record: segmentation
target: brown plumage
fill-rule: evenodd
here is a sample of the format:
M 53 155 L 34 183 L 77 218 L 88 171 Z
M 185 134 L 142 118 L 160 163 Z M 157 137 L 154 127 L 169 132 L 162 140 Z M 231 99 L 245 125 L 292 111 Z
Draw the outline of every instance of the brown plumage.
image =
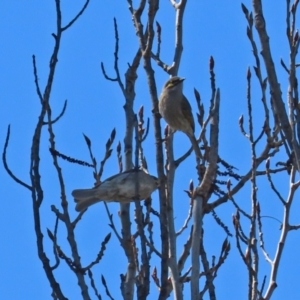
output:
M 77 189 L 72 192 L 74 198 L 77 203 L 75 210 L 80 211 L 85 209 L 89 206 L 101 201 L 114 202 L 120 202 L 127 203 L 131 201 L 138 200 L 142 200 L 148 198 L 151 194 L 158 186 L 158 179 L 155 177 L 150 175 L 145 171 L 141 169 L 133 169 L 110 177 L 104 181 L 98 186 L 94 188 L 90 189 Z
M 165 84 L 161 93 L 159 101 L 159 111 L 161 115 L 172 129 L 181 131 L 185 133 L 189 138 L 193 146 L 195 153 L 198 158 L 202 158 L 202 155 L 200 151 L 199 146 L 194 134 L 195 128 L 195 124 L 192 112 L 191 106 L 187 99 L 183 94 L 183 83 L 184 79 L 177 76 L 173 76 Z

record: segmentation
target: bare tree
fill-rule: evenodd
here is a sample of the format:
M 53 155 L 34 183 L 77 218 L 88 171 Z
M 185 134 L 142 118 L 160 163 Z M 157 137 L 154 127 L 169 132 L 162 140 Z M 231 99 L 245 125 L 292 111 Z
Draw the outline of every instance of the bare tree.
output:
M 36 93 L 40 101 L 40 113 L 32 139 L 30 169 L 30 184 L 18 178 L 10 168 L 6 157 L 10 134 L 9 126 L 3 152 L 3 163 L 8 174 L 19 184 L 29 190 L 31 194 L 38 254 L 47 278 L 51 286 L 53 299 L 68 299 L 55 273 L 62 261 L 76 277 L 83 299 L 91 299 L 94 292 L 96 298 L 103 299 L 98 289 L 99 284 L 93 274 L 95 267 L 101 263 L 112 234 L 117 238 L 123 251 L 127 266 L 120 278 L 120 291 L 123 299 L 153 299 L 153 289 L 157 288 L 159 292 L 158 299 L 165 299 L 171 296 L 179 300 L 189 297 L 193 299 L 218 299 L 215 280 L 230 253 L 229 237 L 234 235 L 233 244 L 237 249 L 248 275 L 248 299 L 271 299 L 278 284 L 277 277 L 286 240 L 290 231 L 299 229 L 300 225 L 290 222 L 291 209 L 299 185 L 300 157 L 300 113 L 296 69 L 298 65 L 296 61 L 299 44 L 299 34 L 296 27 L 297 0 L 293 4 L 286 0 L 286 29 L 290 52 L 289 63 L 281 61 L 281 65 L 286 72 L 288 83 L 287 102 L 283 97 L 271 49 L 261 0 L 253 0 L 251 9 L 242 4 L 242 8 L 247 24 L 247 34 L 255 61 L 254 68 L 248 68 L 245 80 L 247 84 L 247 117 L 240 116 L 239 127 L 242 134 L 248 141 L 251 151 L 251 166 L 245 174 L 239 174 L 236 169 L 239 161 L 227 162 L 219 151 L 219 124 L 222 87 L 218 87 L 214 66 L 214 58 L 210 56 L 208 72 L 210 76 L 211 94 L 208 107 L 204 106 L 198 88 L 193 89 L 197 108 L 197 120 L 201 129 L 196 137 L 203 154 L 200 162 L 195 161 L 198 182 L 190 181 L 186 191 L 190 204 L 184 224 L 176 222 L 174 186 L 176 173 L 190 155 L 194 155 L 192 145 L 181 157 L 175 157 L 173 143 L 174 132 L 170 127 L 162 128 L 158 105 L 160 89 L 157 84 L 154 70 L 158 67 L 169 76 L 178 75 L 183 52 L 184 16 L 187 0 L 169 0 L 175 11 L 175 43 L 170 64 L 161 57 L 163 26 L 158 22 L 159 0 L 127 1 L 138 43 L 135 55 L 131 59 L 124 77 L 119 72 L 119 38 L 118 21 L 114 19 L 115 44 L 114 53 L 114 74 L 110 75 L 105 62 L 100 63 L 103 76 L 117 85 L 125 100 L 124 111 L 126 119 L 123 148 L 120 142 L 117 146 L 117 156 L 120 173 L 141 167 L 147 169 L 147 158 L 144 154 L 144 144 L 147 139 L 153 139 L 158 184 L 159 205 L 154 205 L 150 196 L 143 204 L 134 197 L 130 203 L 121 203 L 119 212 L 121 231 L 116 224 L 109 207 L 105 202 L 105 207 L 110 223 L 108 229 L 112 231 L 103 238 L 98 254 L 89 264 L 83 265 L 76 237 L 76 226 L 85 216 L 86 210 L 79 212 L 74 220 L 70 215 L 72 198 L 66 194 L 65 181 L 60 164 L 61 159 L 78 164 L 78 168 L 86 166 L 92 168 L 95 181 L 99 185 L 107 161 L 112 155 L 116 133 L 114 128 L 104 146 L 105 154 L 101 161 L 93 154 L 92 141 L 84 136 L 90 155 L 91 162 L 86 162 L 59 151 L 56 141 L 53 125 L 63 117 L 67 107 L 66 101 L 59 116 L 52 117 L 51 95 L 61 42 L 65 31 L 72 29 L 89 4 L 87 0 L 76 16 L 64 26 L 60 0 L 55 0 L 57 28 L 53 34 L 54 44 L 46 86 L 41 88 L 38 75 L 39 69 L 34 55 L 32 59 Z M 40 209 L 44 199 L 44 190 L 41 179 L 40 151 L 42 131 L 47 128 L 51 154 L 60 187 L 61 207 L 52 205 L 51 209 L 56 218 L 54 229 L 47 229 L 47 236 L 53 244 L 52 252 L 45 247 L 44 232 L 41 222 L 43 216 Z M 273 255 L 269 255 L 264 240 L 262 215 L 268 215 L 268 211 L 262 211 L 257 191 L 261 184 L 276 196 L 282 207 L 281 233 Z M 202 224 L 207 213 L 211 215 L 224 232 L 224 239 L 216 241 L 220 248 L 218 257 L 207 254 L 205 239 L 207 228 Z M 135 112 L 134 105 L 136 99 L 137 73 L 143 70 L 147 80 L 147 87 L 152 107 L 151 112 L 145 112 L 143 106 Z M 261 107 L 264 117 L 260 125 L 253 115 L 253 80 L 259 82 Z M 232 218 L 233 228 L 229 228 L 216 211 L 227 202 L 231 202 L 236 211 Z M 246 184 L 251 185 L 251 210 L 245 208 L 239 200 L 239 193 Z M 274 182 L 278 176 L 290 183 L 286 198 Z M 59 223 L 65 227 L 69 249 L 64 249 L 58 237 Z M 259 272 L 262 257 L 270 264 L 270 274 L 264 276 Z M 114 293 L 102 274 L 101 282 L 108 298 L 113 299 Z M 152 113 L 151 120 L 145 120 L 145 116 Z M 181 237 L 186 239 L 185 243 L 178 242 Z M 154 133 L 152 137 L 149 132 L 150 127 Z M 54 254 L 54 263 L 50 261 Z

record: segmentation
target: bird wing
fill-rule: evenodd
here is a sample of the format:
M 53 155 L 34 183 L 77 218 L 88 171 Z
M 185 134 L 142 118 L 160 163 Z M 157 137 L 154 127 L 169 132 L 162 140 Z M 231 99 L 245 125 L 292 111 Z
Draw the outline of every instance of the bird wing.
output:
M 191 106 L 189 102 L 185 96 L 183 96 L 185 100 L 186 101 L 181 101 L 181 106 L 182 112 L 185 118 L 186 119 L 188 120 L 192 128 L 193 132 L 195 131 L 195 125 Z

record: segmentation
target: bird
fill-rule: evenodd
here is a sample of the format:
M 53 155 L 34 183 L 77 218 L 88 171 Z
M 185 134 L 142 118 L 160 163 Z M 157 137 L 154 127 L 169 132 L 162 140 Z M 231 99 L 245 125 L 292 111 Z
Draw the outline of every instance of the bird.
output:
M 195 124 L 191 106 L 189 102 L 183 93 L 183 81 L 186 79 L 176 76 L 174 76 L 167 80 L 163 87 L 161 94 L 159 98 L 159 103 L 158 105 L 160 114 L 170 127 L 174 130 L 178 130 L 184 132 L 189 138 L 191 142 L 196 155 L 199 159 L 203 158 L 196 138 L 194 134 L 195 128 Z
M 90 206 L 101 201 L 127 203 L 136 200 L 142 200 L 148 198 L 154 190 L 158 188 L 158 178 L 149 174 L 147 171 L 142 168 L 136 168 L 111 176 L 94 188 L 88 189 L 76 189 L 72 191 L 72 195 L 75 199 L 76 205 L 75 209 L 79 212 L 84 210 Z

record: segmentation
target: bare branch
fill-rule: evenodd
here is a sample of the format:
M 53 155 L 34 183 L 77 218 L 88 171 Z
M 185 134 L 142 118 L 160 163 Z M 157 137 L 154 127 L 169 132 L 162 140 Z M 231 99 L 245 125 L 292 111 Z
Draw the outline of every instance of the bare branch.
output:
M 97 255 L 97 258 L 95 260 L 85 267 L 82 267 L 81 270 L 82 271 L 84 272 L 91 269 L 94 265 L 98 264 L 104 255 L 104 251 L 106 250 L 107 243 L 108 243 L 111 237 L 111 233 L 108 233 L 101 244 L 101 247 Z
M 192 217 L 193 205 L 193 200 L 191 200 L 190 203 L 189 209 L 187 217 L 184 222 L 183 226 L 176 232 L 176 236 L 179 236 L 187 227 L 188 229 L 188 224 Z
M 290 149 L 294 149 L 297 159 L 299 162 L 300 155 L 300 151 L 299 146 L 293 144 L 293 138 L 286 111 L 282 97 L 282 94 L 274 65 L 273 59 L 271 53 L 268 34 L 267 34 L 261 1 L 259 0 L 253 0 L 253 6 L 255 14 L 254 19 L 254 23 L 260 39 L 262 50 L 262 55 L 264 60 L 270 86 L 272 98 L 274 103 L 275 110 L 278 117 L 283 131 Z M 300 168 L 298 165 L 298 171 Z
M 62 111 L 61 112 L 53 121 L 52 119 L 52 124 L 56 123 L 64 114 L 66 110 L 67 104 L 67 100 L 65 100 Z M 49 123 L 45 122 L 44 121 L 43 125 L 47 125 Z
M 199 238 L 200 240 L 200 246 L 202 243 L 202 223 L 203 213 L 202 209 L 204 204 L 211 192 L 212 188 L 211 188 L 215 181 L 217 168 L 218 156 L 218 146 L 219 124 L 220 91 L 218 89 L 215 97 L 213 109 L 210 111 L 212 112 L 210 129 L 211 127 L 210 138 L 210 149 L 208 161 L 209 163 L 205 173 L 202 181 L 195 191 L 194 205 L 193 214 L 194 224 L 194 228 L 192 236 L 192 265 L 193 265 L 191 277 L 191 295 L 193 299 L 197 299 L 199 292 L 199 285 L 198 274 L 200 273 L 199 252 Z
M 110 213 L 107 202 L 103 201 L 106 211 L 110 221 L 110 224 L 109 225 L 113 230 L 120 243 L 122 243 L 122 239 L 117 230 L 116 229 L 116 228 L 113 221 L 113 215 Z
M 115 300 L 114 299 L 111 295 L 108 288 L 106 281 L 103 275 L 101 275 L 101 279 L 102 283 L 105 288 L 106 294 L 111 300 Z
M 38 80 L 37 70 L 36 63 L 35 55 L 32 56 L 33 61 L 34 77 L 35 81 L 36 91 L 41 103 L 43 102 L 43 98 L 40 88 Z
M 4 167 L 6 171 L 12 179 L 16 181 L 19 184 L 23 186 L 31 191 L 33 191 L 33 187 L 27 184 L 14 175 L 12 171 L 10 169 L 7 163 L 7 161 L 6 154 L 9 141 L 10 135 L 10 126 L 9 124 L 7 131 L 6 139 L 5 142 L 2 154 L 2 159 L 4 166 Z
M 66 30 L 73 25 L 82 14 L 83 14 L 89 3 L 89 0 L 86 0 L 85 4 L 84 5 L 80 11 L 78 13 L 66 26 L 62 27 L 61 26 L 61 30 L 62 32 Z
M 101 296 L 98 291 L 96 287 L 95 282 L 94 280 L 92 271 L 89 268 L 87 272 L 90 279 L 92 289 L 94 290 L 96 297 L 100 300 L 102 299 Z

